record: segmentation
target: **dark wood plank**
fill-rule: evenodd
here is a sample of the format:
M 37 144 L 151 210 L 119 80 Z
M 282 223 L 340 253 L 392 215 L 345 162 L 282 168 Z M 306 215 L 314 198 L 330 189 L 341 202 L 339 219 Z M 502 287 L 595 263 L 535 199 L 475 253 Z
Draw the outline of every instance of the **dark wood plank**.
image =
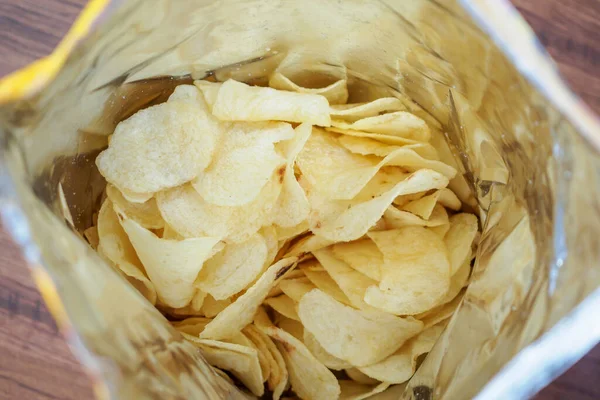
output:
M 0 399 L 92 399 L 90 384 L 55 325 L 31 279 L 18 250 L 0 228 Z M 512 0 L 532 26 L 557 63 L 561 72 L 574 90 L 595 110 L 600 113 L 600 0 Z M 50 52 L 64 34 L 85 2 L 80 0 L 0 0 L 0 64 L 0 77 L 9 73 Z M 537 396 L 536 400 L 587 400 L 600 399 L 600 345 Z

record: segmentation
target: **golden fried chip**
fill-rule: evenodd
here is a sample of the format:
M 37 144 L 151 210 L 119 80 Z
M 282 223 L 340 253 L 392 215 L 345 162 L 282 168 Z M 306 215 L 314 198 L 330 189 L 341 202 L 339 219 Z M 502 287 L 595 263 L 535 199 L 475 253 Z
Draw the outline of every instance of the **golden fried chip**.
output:
M 209 318 L 213 318 L 231 304 L 231 299 L 216 300 L 212 296 L 208 294 L 205 298 L 202 306 L 201 311 L 205 317 Z
M 350 136 L 360 138 L 364 138 L 373 140 L 378 141 L 385 144 L 401 146 L 410 145 L 420 144 L 420 142 L 402 137 L 375 133 L 370 133 L 347 129 L 343 129 L 332 127 L 326 129 L 326 132 L 333 133 L 341 134 L 345 136 Z
M 164 221 L 161 216 L 154 198 L 151 198 L 143 203 L 133 203 L 126 200 L 119 190 L 112 185 L 108 184 L 106 188 L 107 197 L 112 201 L 114 207 L 116 207 L 120 212 L 138 223 L 146 229 L 159 229 L 164 228 Z
M 415 200 L 406 204 L 401 207 L 402 210 L 407 211 L 420 217 L 426 220 L 428 220 L 438 202 L 442 205 L 453 210 L 458 210 L 461 206 L 460 200 L 455 196 L 453 192 L 446 188 L 443 188 L 430 195 L 424 196 L 417 200 Z
M 258 277 L 262 270 L 268 255 L 268 251 L 266 242 L 262 234 L 256 233 L 248 240 L 244 242 L 236 244 L 235 243 L 227 244 L 224 249 L 205 262 L 204 267 L 198 277 L 198 284 L 202 291 L 209 293 L 215 300 L 223 300 L 239 292 L 245 288 Z
M 476 216 L 472 214 L 462 213 L 454 215 L 450 219 L 450 228 L 444 237 L 444 241 L 448 250 L 452 276 L 460 268 L 471 255 L 471 247 L 478 231 L 478 221 Z
M 384 143 L 377 140 L 361 137 L 346 135 L 342 135 L 337 138 L 342 146 L 354 153 L 364 155 L 374 155 L 380 157 L 384 157 L 400 148 L 410 149 L 422 157 L 427 159 L 434 160 L 438 158 L 436 149 L 428 143 L 409 144 L 402 146 L 397 146 Z
M 110 199 L 106 199 L 103 204 L 98 215 L 97 228 L 99 241 L 97 250 L 99 255 L 118 270 L 128 277 L 128 281 L 154 305 L 157 300 L 157 295 L 156 290 L 153 284 L 148 278 L 140 260 L 126 233 L 123 229 Z
M 264 303 L 272 308 L 279 313 L 288 318 L 293 319 L 299 321 L 296 309 L 296 303 L 287 295 L 284 294 L 279 296 L 267 298 Z
M 355 368 L 350 368 L 345 370 L 345 371 L 349 378 L 358 383 L 365 385 L 376 385 L 381 382 L 368 376 L 360 371 L 359 369 Z
M 190 335 L 198 337 L 205 327 L 211 320 L 210 318 L 198 317 L 193 317 L 178 321 L 174 321 L 170 324 L 179 331 Z
M 271 365 L 271 373 L 269 376 L 267 384 L 269 389 L 273 392 L 273 400 L 278 400 L 283 392 L 286 388 L 288 381 L 288 374 L 285 362 L 280 352 L 268 335 L 253 325 L 248 325 L 245 329 L 245 331 L 253 341 L 261 340 L 264 344 L 271 355 L 272 364 Z
M 348 361 L 342 360 L 332 355 L 325 350 L 319 343 L 314 336 L 307 330 L 303 330 L 303 342 L 307 348 L 312 354 L 316 358 L 324 365 L 328 368 L 334 370 L 342 370 L 348 368 L 352 366 Z
M 424 313 L 414 316 L 418 319 L 422 321 L 424 325 L 424 329 L 429 328 L 441 322 L 446 320 L 452 316 L 461 302 L 465 291 L 461 291 L 452 301 L 436 307 Z
M 376 394 L 384 392 L 390 385 L 390 383 L 386 382 L 379 383 L 374 385 L 366 385 L 350 380 L 340 380 L 339 383 L 341 390 L 339 400 L 357 400 L 370 399 Z
M 304 333 L 304 329 L 301 323 L 298 321 L 288 318 L 284 316 L 278 316 L 276 325 L 297 339 L 303 342 Z
M 286 273 L 296 266 L 297 258 L 291 257 L 279 261 L 267 269 L 257 282 L 225 309 L 215 317 L 200 335 L 201 338 L 221 339 L 225 339 L 240 331 L 251 322 L 257 309 L 264 300 L 270 291 Z
M 353 122 L 363 118 L 374 117 L 386 112 L 395 111 L 403 111 L 407 109 L 399 99 L 391 97 L 386 97 L 377 99 L 368 103 L 343 104 L 337 105 L 331 105 L 330 114 L 334 119 Z
M 437 161 L 424 159 L 413 150 L 406 147 L 399 147 L 383 158 L 370 155 L 365 156 L 353 153 L 341 146 L 334 136 L 318 128 L 313 128 L 313 132 L 297 158 L 297 164 L 305 179 L 310 184 L 311 190 L 316 190 L 325 198 L 333 200 L 348 200 L 354 198 L 384 166 L 400 166 L 405 169 L 416 170 L 424 168 L 431 169 L 445 175 L 450 179 L 456 174 L 456 170 L 452 167 Z
M 397 136 L 413 140 L 424 142 L 430 141 L 431 133 L 425 121 L 408 112 L 402 111 L 399 111 L 386 114 L 363 118 L 351 123 L 333 119 L 330 124 L 337 128 L 351 130 L 382 134 Z
M 316 287 L 312 282 L 306 278 L 300 278 L 298 279 L 288 279 L 282 280 L 279 284 L 279 286 L 283 292 L 295 302 L 299 302 L 302 297 L 307 293 Z
M 351 242 L 343 243 L 337 243 L 331 247 L 334 256 L 349 265 L 350 267 L 364 275 L 376 281 L 381 280 L 381 267 L 383 263 L 383 255 L 372 240 L 368 238 Z
M 197 80 L 193 82 L 196 87 L 201 91 L 208 108 L 212 114 L 212 109 L 215 102 L 222 83 L 218 83 L 201 80 Z
M 394 199 L 398 196 L 446 186 L 448 182 L 447 178 L 432 170 L 423 169 L 413 173 L 382 194 L 369 196 L 372 199 L 364 201 L 359 194 L 355 200 L 331 202 L 318 197 L 317 193 L 309 192 L 309 201 L 313 209 L 310 220 L 311 231 L 316 235 L 335 242 L 356 240 L 365 234 L 382 216 Z M 365 190 L 371 191 L 371 187 L 366 187 Z
M 329 104 L 342 104 L 346 102 L 348 98 L 347 84 L 346 80 L 339 80 L 325 87 L 319 88 L 309 88 L 303 87 L 293 82 L 292 80 L 281 73 L 276 71 L 271 76 L 269 80 L 269 86 L 276 89 L 300 93 L 314 94 L 323 96 L 327 99 Z
M 370 278 L 353 269 L 347 264 L 335 257 L 331 247 L 314 252 L 314 254 L 317 259 L 346 296 L 350 303 L 349 305 L 362 310 L 367 310 L 378 311 L 364 302 L 363 298 L 368 287 L 378 284 L 376 281 Z
M 301 93 L 296 93 L 261 87 L 252 87 L 240 82 L 229 80 L 221 85 L 212 109 L 213 115 L 224 121 L 283 121 L 313 124 L 323 126 L 328 126 L 332 123 L 329 114 L 329 105 L 326 98 L 320 95 Z
M 294 227 L 306 220 L 310 211 L 310 205 L 304 191 L 296 179 L 294 172 L 294 167 L 297 155 L 302 150 L 312 131 L 312 126 L 308 124 L 300 124 L 294 131 L 294 138 L 290 140 L 281 143 L 282 150 L 287 160 L 287 163 L 283 177 L 278 177 L 283 179 L 283 185 L 281 193 L 274 211 L 274 215 L 273 220 L 276 225 L 289 228 Z
M 308 269 L 306 269 L 305 272 L 306 277 L 318 288 L 340 302 L 347 305 L 353 305 L 349 299 L 346 295 L 340 288 L 334 279 L 330 276 L 328 272 L 324 270 L 320 271 Z M 312 260 L 311 261 L 318 265 L 318 261 Z
M 280 192 L 281 186 L 278 181 L 271 180 L 265 185 L 256 199 L 247 205 L 239 207 L 217 206 L 206 202 L 191 185 L 185 185 L 158 193 L 156 198 L 159 209 L 166 222 L 183 237 L 190 237 L 213 236 L 222 238 L 229 242 L 239 243 L 247 240 L 264 225 L 269 225 L 272 218 L 271 212 L 276 202 Z
M 177 186 L 192 180 L 210 163 L 217 142 L 221 134 L 221 127 L 208 112 L 201 94 L 193 85 L 181 85 L 176 88 L 173 97 L 181 92 L 194 91 L 188 98 L 178 98 L 141 110 L 129 118 L 119 123 L 115 130 L 109 147 L 97 156 L 96 163 L 101 174 L 112 184 L 121 190 L 129 201 L 128 193 L 145 195 L 155 192 Z
M 158 297 L 165 305 L 176 308 L 185 306 L 190 302 L 196 290 L 194 283 L 206 259 L 212 256 L 214 247 L 219 243 L 219 238 L 209 237 L 187 239 L 179 241 L 162 239 L 133 220 L 122 216 L 121 223 L 145 268 L 147 274 L 157 290 Z
M 329 246 L 335 242 L 322 237 L 310 234 L 302 238 L 296 242 L 290 247 L 286 253 L 286 257 L 293 256 L 300 256 L 320 249 Z
M 445 327 L 444 325 L 437 325 L 425 330 L 415 337 L 410 340 L 395 353 L 389 357 L 375 364 L 358 369 L 365 374 L 377 380 L 392 383 L 402 383 L 411 378 L 415 371 L 418 357 L 429 352 L 443 331 Z
M 298 313 L 305 329 L 310 332 L 327 352 L 350 363 L 355 366 L 371 365 L 389 356 L 402 346 L 404 342 L 421 331 L 423 325 L 421 321 L 410 318 L 401 318 L 386 313 L 378 312 L 357 310 L 342 304 L 318 289 L 314 289 L 301 298 L 298 308 Z
M 290 124 L 279 122 L 261 122 L 257 123 L 238 123 L 230 124 L 226 134 L 213 158 L 210 166 L 191 183 L 206 202 L 219 206 L 239 206 L 246 205 L 256 198 L 277 169 L 285 167 L 285 159 L 276 152 L 274 144 L 279 141 L 294 138 L 294 131 Z
M 388 228 L 395 229 L 410 226 L 439 227 L 449 225 L 449 218 L 447 213 L 443 206 L 436 204 L 433 209 L 429 219 L 424 219 L 410 212 L 397 209 L 396 207 L 391 206 L 387 208 L 384 214 L 384 219 Z
M 93 249 L 97 250 L 99 243 L 100 239 L 99 238 L 97 226 L 91 226 L 85 230 L 83 234 L 85 238 Z
M 200 339 L 194 336 L 183 333 L 181 334 L 190 342 L 199 349 L 202 355 L 210 365 L 229 371 L 235 376 L 256 396 L 262 396 L 264 392 L 263 380 L 257 350 L 253 348 L 230 343 L 221 342 L 216 340 Z
M 268 318 L 263 309 L 258 310 L 255 320 L 255 325 L 273 339 L 281 353 L 286 363 L 292 388 L 300 398 L 309 400 L 326 399 L 336 399 L 340 394 L 340 388 L 336 378 L 326 367 L 315 358 L 302 342 L 282 329 L 275 327 Z
M 382 278 L 378 285 L 369 287 L 364 295 L 365 302 L 390 313 L 400 315 L 413 315 L 427 310 L 433 307 L 441 301 L 448 291 L 450 283 L 450 266 L 444 243 L 437 235 L 423 227 L 411 226 L 394 230 L 375 232 L 367 234 L 375 243 L 384 256 L 384 263 L 381 270 Z

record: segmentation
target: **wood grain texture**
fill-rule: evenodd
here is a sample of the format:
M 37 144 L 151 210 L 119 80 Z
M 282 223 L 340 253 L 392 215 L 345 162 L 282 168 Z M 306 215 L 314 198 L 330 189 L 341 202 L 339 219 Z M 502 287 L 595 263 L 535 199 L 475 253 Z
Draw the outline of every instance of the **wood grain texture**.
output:
M 92 392 L 88 380 L 58 331 L 31 279 L 19 251 L 0 226 L 0 399 L 52 399 L 57 400 L 92 399 Z M 556 61 L 562 73 L 571 86 L 596 112 L 600 113 L 600 0 L 512 0 L 533 28 Z M 64 34 L 85 2 L 81 0 L 0 0 L 0 77 L 5 75 L 50 52 Z M 562 376 L 536 396 L 536 400 L 600 400 L 600 345 Z

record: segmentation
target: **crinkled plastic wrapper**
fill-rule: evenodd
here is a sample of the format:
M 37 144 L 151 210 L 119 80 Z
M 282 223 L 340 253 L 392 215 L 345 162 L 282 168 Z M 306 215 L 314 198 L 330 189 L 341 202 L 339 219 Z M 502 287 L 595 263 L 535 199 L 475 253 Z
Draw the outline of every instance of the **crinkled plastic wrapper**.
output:
M 446 330 L 403 391 L 406 399 L 523 398 L 535 393 L 589 350 L 600 337 L 600 267 L 600 124 L 559 79 L 553 67 L 518 14 L 505 1 L 399 0 L 196 0 L 182 1 L 152 0 L 111 3 L 94 0 L 55 55 L 0 85 L 0 98 L 10 101 L 1 108 L 0 210 L 6 227 L 23 249 L 40 290 L 77 355 L 93 377 L 98 397 L 138 398 L 234 399 L 247 397 L 220 374 L 216 373 L 144 298 L 108 267 L 82 239 L 81 232 L 91 225 L 105 185 L 93 162 L 117 123 L 139 109 L 165 100 L 175 85 L 208 76 L 219 81 L 231 78 L 259 85 L 278 65 L 314 71 L 345 70 L 353 102 L 384 96 L 397 96 L 415 113 L 428 121 L 440 145 L 447 142 L 462 175 L 450 186 L 480 214 L 483 226 L 472 282 Z

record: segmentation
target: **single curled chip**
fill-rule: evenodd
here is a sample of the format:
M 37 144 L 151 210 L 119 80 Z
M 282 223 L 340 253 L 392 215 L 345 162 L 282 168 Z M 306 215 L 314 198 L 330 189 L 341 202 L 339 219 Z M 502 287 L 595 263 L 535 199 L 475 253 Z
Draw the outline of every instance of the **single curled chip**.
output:
M 195 178 L 210 162 L 222 129 L 218 123 L 208 112 L 200 92 L 193 86 L 178 86 L 173 95 L 174 99 L 142 110 L 117 125 L 108 148 L 97 157 L 96 163 L 101 174 L 111 183 L 122 191 L 127 198 L 126 193 L 145 195 L 183 184 Z M 177 98 L 177 93 L 193 91 L 191 95 Z
M 356 366 L 366 366 L 377 362 L 392 354 L 403 345 L 405 341 L 409 339 L 421 331 L 423 323 L 412 318 L 401 318 L 386 313 L 356 310 L 340 303 L 318 289 L 314 289 L 302 297 L 299 304 L 298 313 L 305 328 L 312 334 L 327 352 Z
M 314 94 L 288 92 L 269 88 L 249 86 L 237 81 L 229 80 L 221 85 L 212 109 L 213 114 L 219 119 L 225 121 L 282 121 L 313 124 L 323 126 L 330 126 L 331 122 L 329 114 L 329 104 L 326 98 L 320 95 Z

